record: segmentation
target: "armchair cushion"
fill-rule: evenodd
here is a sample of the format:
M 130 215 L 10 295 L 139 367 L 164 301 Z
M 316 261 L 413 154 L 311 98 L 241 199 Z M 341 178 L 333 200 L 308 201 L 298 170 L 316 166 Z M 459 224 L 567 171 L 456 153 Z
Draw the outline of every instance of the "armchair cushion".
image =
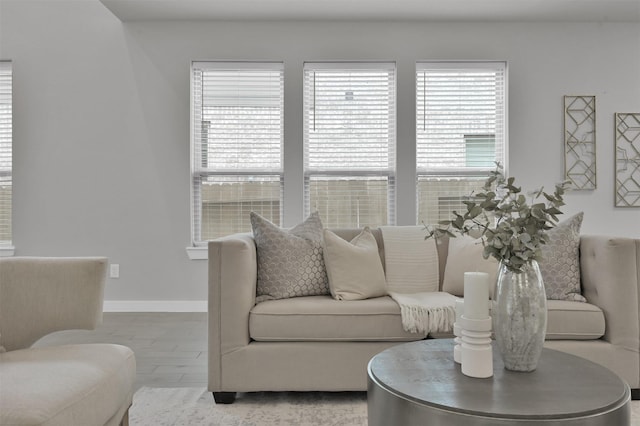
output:
M 0 355 L 0 425 L 101 425 L 110 424 L 114 418 L 119 422 L 131 400 L 135 375 L 135 358 L 133 352 L 124 346 L 109 344 L 79 344 L 14 350 Z

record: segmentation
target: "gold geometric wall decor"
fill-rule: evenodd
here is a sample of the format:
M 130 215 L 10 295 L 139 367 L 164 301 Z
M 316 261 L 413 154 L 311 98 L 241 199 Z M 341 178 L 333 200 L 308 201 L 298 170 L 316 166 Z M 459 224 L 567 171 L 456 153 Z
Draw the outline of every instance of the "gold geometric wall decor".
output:
M 570 188 L 577 190 L 590 190 L 596 188 L 596 105 L 595 96 L 564 96 L 564 146 L 565 168 L 565 178 L 570 181 Z
M 615 148 L 616 152 L 615 157 L 615 177 L 616 181 L 615 202 L 615 207 L 640 207 L 640 113 L 615 113 Z

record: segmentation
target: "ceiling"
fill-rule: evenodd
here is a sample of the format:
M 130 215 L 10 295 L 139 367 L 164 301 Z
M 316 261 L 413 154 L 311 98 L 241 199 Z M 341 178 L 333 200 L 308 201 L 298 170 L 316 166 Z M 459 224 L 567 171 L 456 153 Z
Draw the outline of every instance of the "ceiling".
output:
M 99 0 L 122 21 L 159 20 L 321 20 L 391 21 L 462 22 L 640 22 L 640 0 Z

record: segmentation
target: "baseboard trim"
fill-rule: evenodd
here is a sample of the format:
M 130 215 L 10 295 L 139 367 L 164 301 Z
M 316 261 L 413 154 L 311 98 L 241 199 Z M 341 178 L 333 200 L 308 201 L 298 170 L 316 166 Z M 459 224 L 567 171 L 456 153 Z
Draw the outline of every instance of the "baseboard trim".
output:
M 175 300 L 161 300 L 141 301 L 135 300 L 131 301 L 123 300 L 104 300 L 103 312 L 207 312 L 207 301 Z

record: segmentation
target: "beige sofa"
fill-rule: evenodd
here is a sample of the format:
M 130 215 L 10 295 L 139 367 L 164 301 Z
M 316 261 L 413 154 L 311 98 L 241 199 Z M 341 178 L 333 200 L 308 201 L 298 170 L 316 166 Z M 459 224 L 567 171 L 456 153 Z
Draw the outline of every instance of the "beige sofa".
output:
M 83 344 L 31 347 L 41 337 L 58 330 L 94 328 L 101 322 L 107 258 L 52 258 L 12 257 L 0 259 L 0 425 L 59 426 L 128 425 L 128 410 L 132 403 L 136 367 L 134 353 L 128 347 L 112 344 Z
M 209 242 L 209 298 L 208 387 L 218 402 L 233 402 L 236 392 L 267 391 L 366 391 L 366 366 L 371 357 L 383 350 L 399 343 L 422 339 L 426 336 L 406 333 L 402 327 L 399 307 L 390 297 L 353 301 L 337 301 L 328 296 L 311 296 L 255 303 L 257 270 L 255 242 L 250 234 L 237 234 Z M 639 306 L 640 268 L 640 240 L 599 236 L 582 236 L 580 242 L 581 291 L 589 303 L 552 300 L 548 303 L 547 347 L 578 355 L 608 367 L 630 384 L 635 397 L 640 386 L 640 329 Z M 448 253 L 448 242 L 444 241 L 438 248 L 441 287 Z M 348 241 L 359 233 L 358 229 L 334 231 Z M 380 231 L 374 230 L 381 258 L 384 266 L 384 248 Z

